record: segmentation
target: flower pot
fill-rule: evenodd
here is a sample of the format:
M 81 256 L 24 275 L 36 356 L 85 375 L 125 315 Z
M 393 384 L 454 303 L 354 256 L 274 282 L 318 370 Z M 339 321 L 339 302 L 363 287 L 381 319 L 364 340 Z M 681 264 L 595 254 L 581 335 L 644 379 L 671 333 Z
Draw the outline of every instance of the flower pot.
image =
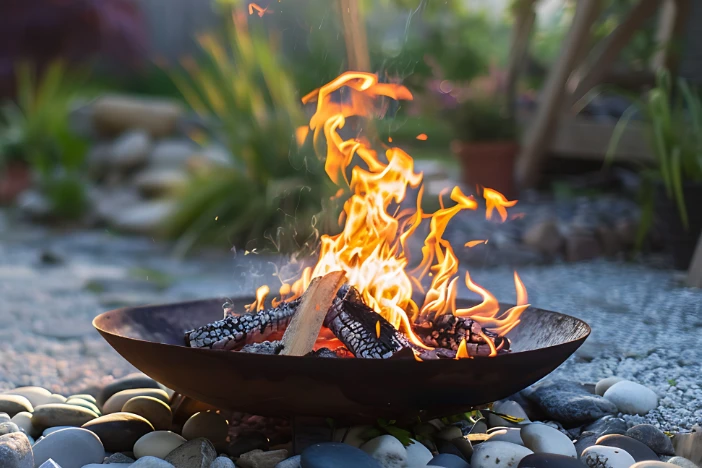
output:
M 702 231 L 702 212 L 699 208 L 702 204 L 702 183 L 696 182 L 686 182 L 683 187 L 683 191 L 688 219 L 688 225 L 687 230 L 681 220 L 678 206 L 674 199 L 669 198 L 662 183 L 657 185 L 654 209 L 657 220 L 662 223 L 662 233 L 666 247 L 672 254 L 675 268 L 679 270 L 688 270 L 691 261 L 699 238 Z
M 22 162 L 12 162 L 4 166 L 0 166 L 0 204 L 7 204 L 13 202 L 18 195 L 31 186 L 31 170 L 28 165 Z
M 497 141 L 493 142 L 454 142 L 451 147 L 461 164 L 462 176 L 462 181 L 470 187 L 481 186 L 490 188 L 499 191 L 509 199 L 513 199 L 515 195 L 514 172 L 514 165 L 519 148 L 518 143 L 511 141 Z

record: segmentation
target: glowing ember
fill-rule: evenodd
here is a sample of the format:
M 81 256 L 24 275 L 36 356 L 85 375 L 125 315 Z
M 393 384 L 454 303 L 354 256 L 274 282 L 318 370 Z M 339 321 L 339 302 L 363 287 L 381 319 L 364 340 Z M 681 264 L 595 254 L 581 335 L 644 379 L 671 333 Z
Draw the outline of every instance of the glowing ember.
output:
M 377 111 L 372 98 L 384 97 L 411 100 L 412 96 L 407 88 L 399 84 L 379 83 L 376 75 L 362 72 L 346 72 L 327 84 L 303 97 L 303 103 L 316 103 L 316 110 L 309 123 L 309 128 L 298 129 L 296 135 L 299 145 L 311 131 L 315 148 L 320 148 L 322 135 L 326 141 L 325 169 L 328 176 L 339 186 L 348 186 L 352 195 L 345 203 L 340 219 L 343 223 L 342 233 L 332 236 L 322 235 L 318 261 L 314 268 L 307 267 L 295 283 L 282 285 L 274 304 L 301 296 L 313 278 L 343 269 L 350 284 L 360 292 L 365 302 L 394 326 L 405 333 L 414 345 L 430 350 L 413 332 L 411 323 L 449 313 L 468 318 L 503 336 L 518 324 L 521 313 L 528 307 L 526 291 L 517 274 L 514 278 L 518 295 L 517 306 L 501 313 L 496 299 L 490 293 L 473 282 L 467 273 L 465 280 L 468 289 L 482 296 L 483 303 L 467 309 L 456 309 L 456 299 L 459 263 L 451 245 L 443 236 L 449 221 L 461 211 L 478 209 L 478 202 L 455 187 L 450 194 L 453 206 L 445 206 L 441 198 L 441 208 L 433 213 L 424 213 L 421 207 L 423 189 L 421 173 L 415 173 L 413 158 L 400 148 L 390 147 L 381 158 L 365 139 L 357 138 L 344 139 L 339 133 L 349 117 L 372 118 Z M 407 242 L 425 218 L 429 220 L 429 232 L 424 241 L 421 260 L 415 268 L 409 269 Z M 486 203 L 486 216 L 489 220 L 495 210 L 504 222 L 507 217 L 507 208 L 514 206 L 518 201 L 510 201 L 494 189 L 484 188 L 482 194 Z M 398 206 L 406 197 L 409 188 L 416 194 L 415 208 L 399 210 Z M 257 291 L 257 299 L 248 310 L 260 310 L 269 291 L 266 287 Z M 425 298 L 421 308 L 412 298 L 414 291 L 424 292 Z M 457 358 L 470 357 L 464 341 L 457 354 Z M 482 335 L 490 347 L 490 356 L 496 355 L 498 351 L 491 339 Z M 332 93 L 343 89 L 346 100 L 332 100 Z M 428 276 L 432 278 L 430 286 L 426 292 L 421 281 Z M 471 247 L 488 241 L 471 241 L 466 246 Z M 360 158 L 361 164 L 356 164 L 353 158 Z M 427 139 L 423 133 L 418 139 Z
M 259 17 L 263 17 L 268 11 L 268 7 L 264 8 L 255 3 L 250 3 L 248 6 L 249 15 L 253 15 L 255 10 Z
M 417 135 L 416 139 L 421 141 L 425 141 L 429 138 L 428 137 L 426 134 L 422 133 L 418 135 Z

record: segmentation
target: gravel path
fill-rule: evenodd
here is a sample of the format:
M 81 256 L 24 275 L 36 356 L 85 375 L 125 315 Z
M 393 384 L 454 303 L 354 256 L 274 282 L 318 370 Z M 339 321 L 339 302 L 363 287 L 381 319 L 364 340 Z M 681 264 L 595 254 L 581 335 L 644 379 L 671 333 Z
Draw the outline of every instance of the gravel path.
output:
M 21 385 L 40 385 L 62 394 L 78 393 L 135 370 L 104 342 L 90 325 L 93 317 L 102 311 L 122 306 L 249 293 L 263 283 L 273 284 L 271 259 L 251 254 L 205 255 L 184 262 L 171 258 L 166 246 L 144 238 L 125 238 L 98 231 L 59 233 L 38 228 L 13 224 L 0 212 L 0 391 Z M 589 383 L 611 375 L 629 378 L 653 388 L 659 395 L 662 405 L 644 418 L 627 417 L 632 424 L 645 419 L 667 430 L 688 429 L 702 421 L 702 292 L 681 287 L 672 272 L 639 265 L 601 261 L 521 268 L 519 272 L 528 289 L 532 305 L 560 311 L 585 319 L 593 329 L 591 339 L 553 375 Z M 508 268 L 470 268 L 473 280 L 493 291 L 501 301 L 512 302 L 515 295 Z

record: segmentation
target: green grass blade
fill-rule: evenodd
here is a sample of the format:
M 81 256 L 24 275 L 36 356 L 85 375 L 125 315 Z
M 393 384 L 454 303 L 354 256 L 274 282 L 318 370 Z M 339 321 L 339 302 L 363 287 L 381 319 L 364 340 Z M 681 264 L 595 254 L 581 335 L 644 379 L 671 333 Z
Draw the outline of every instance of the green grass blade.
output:
M 623 135 L 626 130 L 631 119 L 638 109 L 636 105 L 633 104 L 627 108 L 618 121 L 612 133 L 605 156 L 605 165 L 608 166 L 613 163 L 619 143 Z

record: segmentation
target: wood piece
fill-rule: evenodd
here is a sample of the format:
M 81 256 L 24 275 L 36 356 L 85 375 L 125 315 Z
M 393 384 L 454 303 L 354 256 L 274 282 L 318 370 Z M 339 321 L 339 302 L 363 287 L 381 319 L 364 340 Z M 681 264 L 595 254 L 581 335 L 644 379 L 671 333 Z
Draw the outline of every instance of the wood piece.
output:
M 691 0 L 663 0 L 662 10 L 659 16 L 659 21 L 656 33 L 656 43 L 658 50 L 651 59 L 650 68 L 654 72 L 661 68 L 667 68 L 673 75 L 677 74 L 678 64 L 680 57 L 680 52 L 685 49 L 685 44 L 681 43 L 683 34 L 690 19 L 691 7 Z
M 314 344 L 321 329 L 324 319 L 345 279 L 344 271 L 337 271 L 314 279 L 301 298 L 301 302 L 282 338 L 283 348 L 280 355 L 303 356 L 312 351 Z
M 536 0 L 521 0 L 518 4 L 518 10 L 512 34 L 512 39 L 510 49 L 510 55 L 506 75 L 505 85 L 507 106 L 512 115 L 515 111 L 518 79 L 523 67 L 524 59 L 528 52 L 529 45 L 529 41 L 536 17 L 534 9 L 534 4 Z
M 522 153 L 516 163 L 516 179 L 519 187 L 523 189 L 535 186 L 538 182 L 541 167 L 549 141 L 555 128 L 556 118 L 560 112 L 565 92 L 565 85 L 574 68 L 576 60 L 584 45 L 591 36 L 590 31 L 599 13 L 602 4 L 602 0 L 577 1 L 576 11 L 571 28 L 559 57 L 552 67 L 544 87 L 535 122 L 528 132 Z
M 689 268 L 686 282 L 688 286 L 698 288 L 702 288 L 702 234 L 701 234 L 696 247 L 691 264 Z

